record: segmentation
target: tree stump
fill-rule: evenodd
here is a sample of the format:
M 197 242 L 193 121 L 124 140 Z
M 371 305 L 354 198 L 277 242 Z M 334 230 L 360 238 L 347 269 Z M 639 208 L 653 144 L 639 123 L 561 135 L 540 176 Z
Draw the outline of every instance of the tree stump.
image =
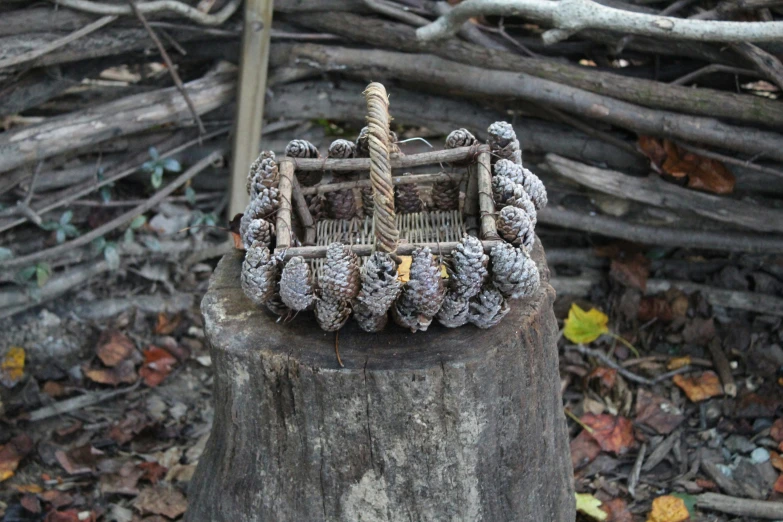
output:
M 510 312 L 499 325 L 486 331 L 469 326 L 449 330 L 434 323 L 427 332 L 412 334 L 395 325 L 378 334 L 363 333 L 352 321 L 338 333 L 343 369 L 335 361 L 335 334 L 321 331 L 313 318 L 301 316 L 284 325 L 246 299 L 239 285 L 242 252 L 225 255 L 215 271 L 202 307 L 213 360 L 215 415 L 211 436 L 191 484 L 187 520 L 194 522 L 283 522 L 356 521 L 574 522 L 575 513 L 570 452 L 559 387 L 556 320 L 552 310 L 554 296 L 543 251 L 538 241 L 533 253 L 543 275 L 540 293 L 526 301 L 514 301 Z

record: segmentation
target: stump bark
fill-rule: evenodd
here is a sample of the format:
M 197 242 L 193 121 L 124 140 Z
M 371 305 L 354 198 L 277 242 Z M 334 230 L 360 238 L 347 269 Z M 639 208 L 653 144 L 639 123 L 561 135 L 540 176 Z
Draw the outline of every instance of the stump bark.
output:
M 468 326 L 449 330 L 433 324 L 427 332 L 411 334 L 396 326 L 374 335 L 362 332 L 351 321 L 338 335 L 344 368 L 340 368 L 334 355 L 335 335 L 321 331 L 313 318 L 301 315 L 286 325 L 251 305 L 238 285 L 242 253 L 227 254 L 217 267 L 202 305 L 215 374 L 215 417 L 211 435 L 192 482 L 186 520 L 193 522 L 220 521 L 310 522 L 335 521 L 391 522 L 402 521 L 573 522 L 575 514 L 571 461 L 559 387 L 556 322 L 552 309 L 554 291 L 550 285 L 543 250 L 537 241 L 533 254 L 542 272 L 542 285 L 537 295 L 526 301 L 514 301 L 511 311 L 499 325 L 487 331 Z

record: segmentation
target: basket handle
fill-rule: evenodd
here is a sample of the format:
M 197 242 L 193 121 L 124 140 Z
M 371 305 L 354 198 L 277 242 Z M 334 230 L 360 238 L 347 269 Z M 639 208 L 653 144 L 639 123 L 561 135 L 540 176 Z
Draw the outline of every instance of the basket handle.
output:
M 394 203 L 394 192 L 390 159 L 390 130 L 387 92 L 382 84 L 374 82 L 369 84 L 363 93 L 366 99 L 368 111 L 367 115 L 370 164 L 370 176 L 372 187 L 374 206 L 373 214 L 376 249 L 388 253 L 396 253 L 399 237 L 399 232 L 396 226 L 396 217 Z

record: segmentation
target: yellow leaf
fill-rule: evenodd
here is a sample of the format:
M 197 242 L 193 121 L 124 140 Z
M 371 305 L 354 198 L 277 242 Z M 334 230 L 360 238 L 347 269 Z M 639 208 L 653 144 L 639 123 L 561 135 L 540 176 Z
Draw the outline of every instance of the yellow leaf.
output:
M 12 387 L 18 383 L 22 378 L 24 373 L 25 353 L 23 348 L 14 346 L 10 348 L 0 364 L 0 382 L 7 387 Z
M 449 277 L 447 269 L 444 263 L 441 266 L 441 278 L 447 279 Z
M 412 262 L 412 256 L 400 256 L 400 263 L 397 268 L 398 272 L 398 277 L 399 281 L 403 283 L 407 283 L 410 278 L 410 270 Z
M 584 494 L 576 493 L 576 507 L 577 511 L 594 519 L 600 521 L 606 520 L 608 516 L 606 512 L 600 509 L 602 502 L 590 494 Z
M 27 484 L 23 485 L 18 485 L 14 487 L 18 492 L 35 494 L 40 493 L 44 490 L 42 487 L 36 484 Z
M 652 509 L 648 517 L 647 522 L 684 522 L 689 520 L 690 516 L 685 503 L 683 499 L 669 495 L 655 498 L 652 504 Z
M 13 476 L 14 475 L 14 471 L 10 470 L 0 470 L 0 482 L 4 481 Z
M 565 321 L 564 336 L 570 341 L 576 344 L 587 344 L 595 340 L 603 334 L 609 331 L 607 326 L 608 320 L 608 316 L 593 308 L 586 312 L 574 303 L 570 308 L 568 317 Z
M 691 356 L 687 355 L 688 356 L 677 357 L 673 358 L 668 362 L 667 367 L 668 370 L 674 370 L 691 364 L 692 360 L 691 361 Z

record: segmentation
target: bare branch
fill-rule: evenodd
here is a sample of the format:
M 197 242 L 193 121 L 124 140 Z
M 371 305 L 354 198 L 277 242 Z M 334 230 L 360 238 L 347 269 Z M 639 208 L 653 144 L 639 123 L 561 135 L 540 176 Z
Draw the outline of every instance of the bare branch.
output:
M 220 25 L 233 15 L 241 3 L 241 0 L 231 0 L 219 11 L 214 14 L 208 14 L 186 4 L 173 0 L 156 0 L 139 5 L 138 7 L 143 14 L 147 15 L 165 12 L 171 12 L 176 13 L 196 23 L 213 26 Z M 128 6 L 100 3 L 87 0 L 51 0 L 54 4 L 81 11 L 103 15 L 133 15 L 132 9 Z
M 557 1 L 541 0 L 466 0 L 453 8 L 450 13 L 440 17 L 434 22 L 417 30 L 419 40 L 430 40 L 444 38 L 457 32 L 465 21 L 473 17 L 485 15 L 520 16 L 554 27 L 542 35 L 543 41 L 550 44 L 563 40 L 583 29 L 601 29 L 635 35 L 707 42 L 767 42 L 783 40 L 783 22 L 731 22 L 684 19 L 626 11 L 601 5 L 591 0 L 561 0 Z

